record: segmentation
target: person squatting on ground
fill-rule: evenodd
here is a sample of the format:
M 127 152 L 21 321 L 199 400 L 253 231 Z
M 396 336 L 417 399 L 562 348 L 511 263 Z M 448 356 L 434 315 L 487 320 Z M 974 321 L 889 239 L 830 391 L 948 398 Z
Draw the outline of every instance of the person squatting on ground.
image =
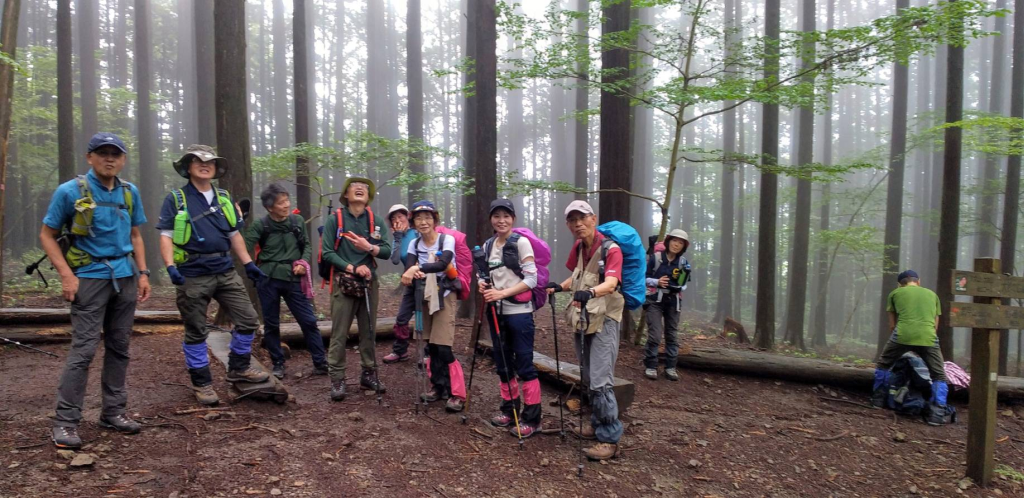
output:
M 251 259 L 239 230 L 244 227 L 241 213 L 226 190 L 215 187 L 211 182 L 226 174 L 226 159 L 217 156 L 213 148 L 206 145 L 190 145 L 178 161 L 173 163 L 175 171 L 189 182 L 184 187 L 172 191 L 166 196 L 156 228 L 161 232 L 160 245 L 161 255 L 172 283 L 176 286 L 176 303 L 184 322 L 185 334 L 183 344 L 185 360 L 197 401 L 204 405 L 217 405 L 220 399 L 213 387 L 206 341 L 208 336 L 207 313 L 211 299 L 215 299 L 234 325 L 230 346 L 227 380 L 231 382 L 264 382 L 270 374 L 250 365 L 252 342 L 259 325 L 258 316 L 231 258 L 232 252 L 243 263 L 248 277 L 257 284 L 267 277 Z
M 463 408 L 466 396 L 466 387 L 461 364 L 455 359 L 452 349 L 454 342 L 454 320 L 457 307 L 458 280 L 453 274 L 456 268 L 455 253 L 455 237 L 438 233 L 439 215 L 433 203 L 425 200 L 414 204 L 412 208 L 412 222 L 418 236 L 409 241 L 406 259 L 406 269 L 401 278 L 402 285 L 408 286 L 423 285 L 423 301 L 419 304 L 422 310 L 422 338 L 427 340 L 427 369 L 431 385 L 430 390 L 421 394 L 421 400 L 428 402 L 446 400 L 446 410 L 459 413 Z
M 592 207 L 585 201 L 578 200 L 570 203 L 565 209 L 566 225 L 576 239 L 565 266 L 573 274 L 562 283 L 548 282 L 549 292 L 571 291 L 573 296 L 568 308 L 568 321 L 577 331 L 584 330 L 584 341 L 577 332 L 574 339 L 581 364 L 582 383 L 589 387 L 589 396 L 592 409 L 589 427 L 580 427 L 578 435 L 586 439 L 597 439 L 598 443 L 586 450 L 587 458 L 594 460 L 606 460 L 618 455 L 618 443 L 624 430 L 618 416 L 617 400 L 612 389 L 614 382 L 614 367 L 617 359 L 620 333 L 620 325 L 624 308 L 624 297 L 617 290 L 622 271 L 623 257 L 620 247 L 596 230 L 597 218 Z
M 130 357 L 129 344 L 137 302 L 145 302 L 150 294 L 149 271 L 146 267 L 144 246 L 139 226 L 147 222 L 139 192 L 135 186 L 118 178 L 126 162 L 127 150 L 121 138 L 109 133 L 98 133 L 90 139 L 85 158 L 91 169 L 85 174 L 61 184 L 55 191 L 44 218 L 40 234 L 41 245 L 61 279 L 63 298 L 71 303 L 72 343 L 59 383 L 51 436 L 56 447 L 76 449 L 83 445 L 77 429 L 81 420 L 89 368 L 102 336 L 105 352 L 101 377 L 102 407 L 99 426 L 134 435 L 140 431 L 140 425 L 126 415 L 127 394 L 126 375 Z M 61 247 L 62 242 L 70 245 L 65 257 Z M 66 229 L 69 239 L 58 240 Z
M 332 338 L 328 350 L 328 360 L 332 401 L 342 401 L 346 395 L 345 379 L 347 362 L 345 344 L 353 318 L 358 322 L 360 362 L 362 369 L 360 384 L 362 388 L 382 393 L 387 390 L 378 377 L 375 347 L 376 321 L 379 285 L 374 258 L 388 260 L 392 251 L 388 236 L 388 227 L 379 225 L 369 205 L 375 197 L 375 184 L 367 178 L 351 177 L 346 180 L 339 201 L 343 205 L 327 218 L 321 250 L 323 263 L 332 265 L 331 286 L 331 304 Z
M 510 428 L 511 435 L 527 438 L 538 432 L 541 421 L 541 392 L 537 371 L 533 363 L 533 354 L 535 329 L 533 315 L 532 289 L 538 284 L 538 273 L 532 246 L 528 239 L 512 232 L 516 218 L 514 205 L 508 199 L 497 199 L 490 204 L 490 221 L 495 234 L 485 242 L 483 247 L 490 269 L 491 286 L 483 281 L 478 282 L 478 289 L 488 306 L 484 317 L 491 331 L 492 353 L 499 379 L 499 389 L 502 400 L 497 414 L 490 419 L 493 426 L 508 427 L 514 422 L 513 410 L 520 410 L 519 427 Z M 522 408 L 519 397 L 520 387 L 523 393 Z M 499 328 L 495 330 L 495 318 Z M 518 386 L 516 378 L 523 383 Z
M 250 253 L 257 244 L 261 248 L 257 257 L 257 266 L 270 277 L 259 282 L 257 289 L 264 320 L 263 346 L 268 352 L 273 363 L 272 374 L 280 379 L 285 377 L 285 356 L 281 346 L 280 325 L 280 300 L 284 300 L 299 325 L 312 359 L 314 375 L 326 375 L 328 371 L 323 342 L 310 297 L 303 290 L 303 280 L 307 279 L 307 287 L 311 293 L 310 271 L 311 245 L 307 232 L 304 217 L 291 212 L 290 194 L 280 184 L 272 183 L 261 193 L 261 203 L 268 212 L 267 216 L 252 222 L 243 233 L 246 246 Z
M 411 334 L 409 323 L 412 319 L 415 311 L 414 287 L 410 286 L 404 289 L 393 330 L 394 334 L 394 339 L 391 352 L 381 360 L 386 364 L 396 363 L 409 360 L 411 356 L 408 351 Z M 406 264 L 406 252 L 410 241 L 418 236 L 418 232 L 409 226 L 409 212 L 407 207 L 401 204 L 396 204 L 389 209 L 388 220 L 391 225 L 394 243 L 391 258 L 391 262 L 396 265 L 403 264 L 403 271 L 408 268 Z
M 913 352 L 922 358 L 928 368 L 932 383 L 931 404 L 944 410 L 931 410 L 926 420 L 929 425 L 942 425 L 948 393 L 943 359 L 936 333 L 941 313 L 940 301 L 934 292 L 920 286 L 918 274 L 912 270 L 906 270 L 898 275 L 899 286 L 888 295 L 886 308 L 892 333 L 879 356 L 874 374 L 873 393 L 871 399 L 872 406 L 882 408 L 887 400 L 891 368 L 904 353 Z
M 690 244 L 687 233 L 679 228 L 671 231 L 665 239 L 663 251 L 656 251 L 648 257 L 646 279 L 648 293 L 644 308 L 648 330 L 648 337 L 645 350 L 645 376 L 652 380 L 657 380 L 658 350 L 664 334 L 665 344 L 665 376 L 672 381 L 678 381 L 679 377 L 676 369 L 678 350 L 678 326 L 681 312 L 682 292 L 686 287 L 686 281 L 689 271 L 689 263 L 683 255 Z

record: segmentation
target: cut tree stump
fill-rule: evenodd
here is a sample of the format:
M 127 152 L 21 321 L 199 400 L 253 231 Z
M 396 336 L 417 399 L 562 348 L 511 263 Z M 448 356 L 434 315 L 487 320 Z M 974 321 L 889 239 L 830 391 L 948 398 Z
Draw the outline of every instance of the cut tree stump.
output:
M 70 310 L 65 308 L 0 308 L 0 327 L 16 326 L 28 324 L 70 324 Z M 136 310 L 135 315 L 135 324 L 152 324 L 159 323 L 168 324 L 181 322 L 179 311 L 148 311 Z
M 279 404 L 286 403 L 289 395 L 285 385 L 271 374 L 266 381 L 258 383 L 240 382 L 232 383 L 233 388 L 239 393 L 239 397 L 244 396 L 248 398 L 260 400 L 272 400 Z M 226 370 L 229 359 L 231 334 L 226 332 L 211 331 L 206 342 L 213 357 L 223 364 Z M 269 373 L 256 358 L 252 357 L 250 361 L 252 367 Z

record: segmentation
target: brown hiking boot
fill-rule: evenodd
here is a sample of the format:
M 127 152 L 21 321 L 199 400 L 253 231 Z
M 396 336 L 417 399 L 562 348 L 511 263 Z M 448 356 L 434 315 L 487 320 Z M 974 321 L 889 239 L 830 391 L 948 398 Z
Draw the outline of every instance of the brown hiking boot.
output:
M 230 382 L 237 382 L 260 383 L 266 381 L 269 377 L 269 373 L 251 366 L 245 370 L 229 371 L 225 379 Z
M 596 439 L 596 434 L 593 426 L 589 424 L 585 424 L 582 431 L 575 429 L 574 432 L 576 436 L 586 440 L 592 440 Z
M 197 401 L 201 404 L 207 406 L 214 406 L 219 404 L 219 397 L 211 384 L 203 387 L 193 386 L 194 393 Z
M 615 444 L 600 442 L 585 450 L 584 452 L 588 459 L 596 461 L 607 460 L 616 457 L 618 452 L 618 446 Z
M 460 398 L 452 396 L 447 400 L 445 407 L 446 411 L 454 413 L 461 412 L 464 408 L 464 400 Z

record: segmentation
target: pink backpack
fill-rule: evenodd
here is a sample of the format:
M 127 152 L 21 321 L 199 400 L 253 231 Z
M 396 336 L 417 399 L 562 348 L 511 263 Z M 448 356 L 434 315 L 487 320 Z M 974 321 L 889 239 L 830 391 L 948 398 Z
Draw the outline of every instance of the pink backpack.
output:
M 550 276 L 548 267 L 552 259 L 551 250 L 547 243 L 535 235 L 530 229 L 523 227 L 512 228 L 513 233 L 509 238 L 504 247 L 502 257 L 503 264 L 522 279 L 522 272 L 519 265 L 518 246 L 517 247 L 518 237 L 524 237 L 530 241 L 534 254 L 534 258 L 537 269 L 538 284 L 530 291 L 514 297 L 514 301 L 526 303 L 525 295 L 529 294 L 535 310 L 543 308 L 547 301 L 547 292 L 545 288 L 549 281 Z M 490 254 L 494 241 L 494 236 L 485 242 L 485 254 Z
M 446 234 L 453 237 L 455 241 L 455 256 L 456 268 L 461 288 L 458 293 L 457 297 L 460 301 L 468 298 L 470 294 L 470 287 L 472 276 L 473 261 L 471 252 L 466 242 L 466 235 L 460 231 L 445 227 L 441 226 L 436 228 L 439 233 Z

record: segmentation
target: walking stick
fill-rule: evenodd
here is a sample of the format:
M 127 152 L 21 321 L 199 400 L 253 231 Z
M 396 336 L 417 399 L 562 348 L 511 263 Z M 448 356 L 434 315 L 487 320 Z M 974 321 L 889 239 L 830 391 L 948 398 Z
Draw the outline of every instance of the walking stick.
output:
M 501 332 L 499 328 L 499 323 L 497 317 L 496 307 L 492 302 L 489 306 L 494 326 L 495 334 L 498 339 L 498 346 L 501 353 L 502 361 L 505 366 L 506 376 L 510 381 L 515 378 L 514 368 L 510 365 L 506 356 Z M 519 446 L 520 451 L 524 448 L 524 442 L 518 417 L 518 412 L 515 407 L 514 402 L 515 397 L 518 393 L 518 385 L 516 393 L 512 393 L 511 386 L 511 382 L 509 382 L 509 393 L 513 400 L 513 416 L 516 427 Z
M 379 371 L 376 358 L 377 336 L 375 326 L 371 326 L 371 334 L 373 335 L 374 353 L 374 370 L 376 398 L 379 405 L 382 405 L 382 399 L 380 387 Z M 368 324 L 372 324 L 375 325 L 376 319 L 371 310 L 370 300 L 371 296 L 370 289 L 370 279 L 365 278 L 362 279 L 364 291 L 364 300 L 366 304 Z
M 20 342 L 3 337 L 0 337 L 0 339 L 7 343 L 33 351 L 45 354 L 51 356 L 60 358 L 57 354 L 37 348 L 20 343 Z
M 556 371 L 556 375 L 559 385 L 561 385 L 562 381 L 560 373 L 560 366 L 558 340 L 556 312 L 555 295 L 551 294 L 549 298 L 552 314 L 553 331 L 555 355 Z M 560 426 L 560 436 L 563 441 L 565 440 L 566 436 L 564 429 L 563 402 L 561 393 L 558 393 L 559 416 Z
M 424 351 L 422 345 L 423 326 L 422 307 L 422 303 L 424 295 L 423 285 L 421 280 L 414 281 L 415 317 L 416 347 L 419 353 L 419 362 L 417 367 L 419 379 L 419 384 L 426 393 L 425 386 L 426 380 L 424 375 L 424 371 L 426 367 L 424 360 Z M 415 395 L 416 414 L 419 415 L 421 398 L 419 391 Z M 424 414 L 427 410 L 427 401 L 422 401 Z
M 580 352 L 581 384 L 578 390 L 580 398 L 579 411 L 578 473 L 578 477 L 582 478 L 584 469 L 584 460 L 582 447 L 583 439 L 583 377 L 586 372 L 589 376 L 587 369 L 587 355 L 585 339 L 586 331 L 589 327 L 589 317 L 585 305 L 581 305 L 581 316 L 577 323 L 576 330 L 580 337 Z
M 486 308 L 486 302 L 480 296 L 481 304 L 476 325 L 476 329 L 477 333 L 472 345 L 473 351 L 471 362 L 471 370 L 468 383 L 466 390 L 466 398 L 464 408 L 464 412 L 461 417 L 461 421 L 464 426 L 468 421 L 468 414 L 471 398 L 471 388 L 474 374 L 478 348 L 477 343 L 479 337 L 479 333 L 483 325 L 484 312 Z

